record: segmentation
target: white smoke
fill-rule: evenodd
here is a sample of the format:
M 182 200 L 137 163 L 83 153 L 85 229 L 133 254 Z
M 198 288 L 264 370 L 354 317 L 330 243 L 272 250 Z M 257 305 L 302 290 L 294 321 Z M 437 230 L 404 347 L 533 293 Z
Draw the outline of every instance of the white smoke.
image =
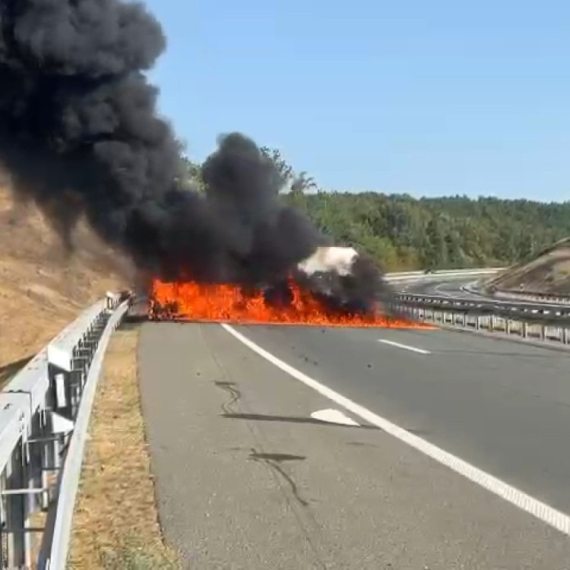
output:
M 353 265 L 359 254 L 354 248 L 346 247 L 319 247 L 312 255 L 297 265 L 298 269 L 307 275 L 312 275 L 319 272 L 326 273 L 332 271 L 341 276 L 351 275 Z

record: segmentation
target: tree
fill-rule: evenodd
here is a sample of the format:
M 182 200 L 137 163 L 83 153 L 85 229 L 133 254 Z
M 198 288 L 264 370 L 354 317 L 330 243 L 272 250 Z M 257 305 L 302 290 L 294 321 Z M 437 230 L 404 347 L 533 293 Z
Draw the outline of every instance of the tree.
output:
M 270 149 L 267 147 L 261 147 L 260 150 L 263 155 L 273 163 L 281 179 L 282 186 L 288 185 L 294 176 L 293 169 L 285 160 L 278 149 Z
M 306 171 L 303 171 L 297 175 L 293 176 L 293 181 L 291 187 L 291 193 L 296 194 L 294 193 L 303 194 L 307 191 L 318 187 L 314 178 L 308 175 Z
M 182 177 L 181 182 L 184 187 L 201 192 L 205 192 L 205 186 L 202 175 L 201 165 L 192 161 L 186 156 L 181 156 L 182 168 Z

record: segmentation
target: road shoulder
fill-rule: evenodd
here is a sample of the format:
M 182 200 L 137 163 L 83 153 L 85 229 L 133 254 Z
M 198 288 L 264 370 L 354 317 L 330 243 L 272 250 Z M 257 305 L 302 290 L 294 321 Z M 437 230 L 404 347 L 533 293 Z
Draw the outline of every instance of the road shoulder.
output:
M 89 438 L 83 463 L 80 486 L 74 513 L 73 529 L 68 567 L 75 570 L 115 569 L 119 570 L 159 568 L 163 570 L 176 570 L 178 566 L 174 553 L 164 545 L 158 521 L 153 485 L 141 411 L 137 372 L 137 349 L 139 330 L 124 323 L 113 337 L 109 346 L 92 413 Z

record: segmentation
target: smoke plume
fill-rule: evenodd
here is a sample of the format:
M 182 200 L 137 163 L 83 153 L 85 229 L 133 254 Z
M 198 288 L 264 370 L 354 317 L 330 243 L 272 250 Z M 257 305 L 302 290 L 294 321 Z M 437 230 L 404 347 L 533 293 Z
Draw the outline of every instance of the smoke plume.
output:
M 218 150 L 205 162 L 202 175 L 208 189 L 205 196 L 181 186 L 180 148 L 170 126 L 156 114 L 157 90 L 148 83 L 144 73 L 152 67 L 166 44 L 160 25 L 141 5 L 111 0 L 0 0 L 0 164 L 10 173 L 16 198 L 37 202 L 69 245 L 75 224 L 83 215 L 105 241 L 127 253 L 139 269 L 164 279 L 192 279 L 249 284 L 282 279 L 292 267 L 328 241 L 300 213 L 283 205 L 278 195 L 283 182 L 272 162 L 265 158 L 253 141 L 235 132 L 220 139 Z

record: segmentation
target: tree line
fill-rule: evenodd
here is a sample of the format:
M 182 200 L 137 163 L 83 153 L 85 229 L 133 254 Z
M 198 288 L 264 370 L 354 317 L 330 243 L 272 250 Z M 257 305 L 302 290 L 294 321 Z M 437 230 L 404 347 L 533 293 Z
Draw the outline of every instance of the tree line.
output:
M 389 271 L 421 269 L 477 267 L 506 265 L 526 260 L 558 240 L 570 236 L 570 203 L 543 203 L 526 200 L 506 200 L 490 197 L 472 199 L 462 196 L 417 199 L 405 194 L 387 194 L 379 192 L 350 193 L 322 191 L 307 173 L 296 174 L 277 150 L 263 148 L 261 152 L 276 165 L 284 180 L 283 200 L 305 212 L 317 227 L 333 238 L 335 244 L 355 247 L 371 256 L 380 266 Z M 188 161 L 189 177 L 200 184 L 199 167 Z

